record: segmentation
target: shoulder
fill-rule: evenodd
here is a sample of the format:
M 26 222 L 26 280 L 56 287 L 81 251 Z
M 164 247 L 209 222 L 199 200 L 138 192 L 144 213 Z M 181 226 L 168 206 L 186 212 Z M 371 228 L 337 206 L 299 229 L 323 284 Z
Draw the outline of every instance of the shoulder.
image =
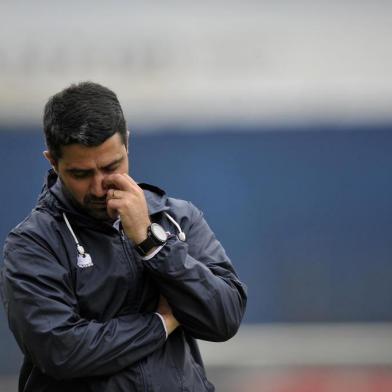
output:
M 194 219 L 198 217 L 203 215 L 203 214 L 199 208 L 194 205 L 191 201 L 181 199 L 170 197 L 168 197 L 167 202 L 167 204 L 170 210 L 174 213 L 180 217 L 189 217 L 190 219 Z
M 20 247 L 27 246 L 30 242 L 45 244 L 52 242 L 58 230 L 58 220 L 46 211 L 38 209 L 33 209 L 29 215 L 9 232 L 5 242 L 4 249 L 6 250 L 13 247 Z
M 144 190 L 148 205 L 149 209 L 151 215 L 158 213 L 166 212 L 175 216 L 177 220 L 184 219 L 188 219 L 192 220 L 203 215 L 201 212 L 192 202 L 178 198 L 168 196 L 165 191 L 160 188 L 156 186 L 144 183 L 139 183 L 139 186 Z
M 167 196 L 165 192 L 162 189 L 155 186 L 144 183 L 139 183 L 139 186 L 144 190 L 149 209 L 150 215 L 161 214 L 168 214 L 186 231 L 196 224 L 203 222 L 203 212 L 191 202 L 183 199 Z
M 179 224 L 182 229 L 187 235 L 188 239 L 190 233 L 197 227 L 204 224 L 204 219 L 202 211 L 198 208 L 191 202 L 186 200 L 176 198 L 168 197 L 167 202 L 168 209 L 167 213 L 171 215 L 174 220 Z

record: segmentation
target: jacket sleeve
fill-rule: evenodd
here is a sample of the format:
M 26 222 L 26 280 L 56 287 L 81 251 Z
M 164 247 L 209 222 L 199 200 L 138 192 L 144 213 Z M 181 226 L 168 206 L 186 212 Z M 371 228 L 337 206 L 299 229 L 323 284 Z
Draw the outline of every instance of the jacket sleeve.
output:
M 188 228 L 186 229 L 187 241 L 182 243 L 175 237 L 170 239 L 156 256 L 144 262 L 146 267 L 154 277 L 162 293 L 167 299 L 173 311 L 174 315 L 184 329 L 191 334 L 194 338 L 213 341 L 224 341 L 229 339 L 237 332 L 244 313 L 247 299 L 246 288 L 239 280 L 226 253 L 198 209 L 189 203 L 190 215 Z
M 4 305 L 8 316 L 10 327 L 21 349 L 41 371 L 57 379 L 65 379 L 79 377 L 110 374 L 120 371 L 164 345 L 166 338 L 164 328 L 158 316 L 154 314 L 127 314 L 102 322 L 84 319 L 79 316 L 77 302 L 72 286 L 70 274 L 43 241 L 28 235 L 12 233 L 8 238 L 4 250 L 4 264 L 1 274 L 1 281 Z

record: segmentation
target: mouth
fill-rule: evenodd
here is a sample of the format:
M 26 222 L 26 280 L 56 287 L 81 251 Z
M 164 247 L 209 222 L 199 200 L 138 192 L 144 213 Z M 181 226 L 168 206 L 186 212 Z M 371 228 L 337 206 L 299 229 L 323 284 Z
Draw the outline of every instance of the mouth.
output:
M 106 202 L 92 202 L 88 203 L 89 206 L 93 208 L 96 208 L 101 209 L 106 208 Z

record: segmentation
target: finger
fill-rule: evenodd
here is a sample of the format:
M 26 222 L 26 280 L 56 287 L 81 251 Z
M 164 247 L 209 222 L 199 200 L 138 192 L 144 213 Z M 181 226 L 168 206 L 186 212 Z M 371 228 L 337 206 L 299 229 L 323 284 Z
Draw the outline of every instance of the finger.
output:
M 108 213 L 111 217 L 115 216 L 120 215 L 124 208 L 124 199 L 109 199 L 107 202 L 107 209 Z
M 127 173 L 123 173 L 122 175 L 131 183 L 134 188 L 135 191 L 143 192 L 142 188 L 141 188 L 135 180 Z
M 121 199 L 127 196 L 127 193 L 129 196 L 129 192 L 123 191 L 118 189 L 110 188 L 107 192 L 106 196 L 106 200 L 108 201 L 114 199 Z
M 166 300 L 163 300 L 161 298 L 158 304 L 158 311 L 159 311 L 165 314 L 170 313 L 171 313 L 171 309 L 169 305 Z
M 108 215 L 113 219 L 115 219 L 117 218 L 119 214 L 118 207 L 120 207 L 121 206 L 117 205 L 118 200 L 112 199 L 111 200 L 107 200 L 107 204 L 106 207 Z
M 109 207 L 107 207 L 107 212 L 110 218 L 115 219 L 117 219 L 119 215 L 118 211 L 116 209 Z
M 133 185 L 131 181 L 126 177 L 121 174 L 117 173 L 115 174 L 111 174 L 107 176 L 103 179 L 103 186 L 107 188 L 113 188 L 126 191 L 130 191 L 133 189 Z
M 144 194 L 144 192 L 142 188 L 139 185 L 132 177 L 127 174 L 129 173 L 123 173 L 123 175 L 133 186 L 135 191 L 139 192 L 140 194 Z
M 122 175 L 128 179 L 131 183 L 137 186 L 138 186 L 137 182 L 130 176 L 129 175 L 128 173 L 123 173 Z

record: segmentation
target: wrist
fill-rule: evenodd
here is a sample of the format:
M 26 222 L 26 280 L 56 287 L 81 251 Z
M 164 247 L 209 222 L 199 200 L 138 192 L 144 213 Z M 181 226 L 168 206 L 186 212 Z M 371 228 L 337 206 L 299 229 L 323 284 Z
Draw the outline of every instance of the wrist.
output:
M 160 313 L 164 321 L 166 331 L 169 336 L 179 325 L 178 321 L 175 318 L 172 314 L 170 314 Z
M 146 255 L 153 253 L 158 247 L 162 247 L 166 243 L 168 236 L 163 227 L 156 223 L 151 223 L 148 227 L 146 231 L 146 235 L 145 235 L 143 240 L 138 242 L 134 242 L 135 247 L 138 253 L 143 257 L 148 256 Z
M 129 239 L 135 244 L 137 244 L 141 242 L 147 238 L 147 234 L 149 226 L 151 225 L 151 221 L 147 221 L 143 223 L 138 225 L 138 227 L 130 229 L 127 227 L 123 226 L 123 228 L 124 232 Z
M 158 312 L 155 312 L 155 313 L 160 319 L 163 327 L 165 331 L 166 339 L 168 338 L 169 334 L 167 329 L 166 322 L 163 316 L 163 315 Z
M 134 244 L 138 244 L 142 242 L 147 238 L 148 234 L 148 229 L 151 223 L 150 221 L 139 228 L 138 229 L 138 230 L 134 232 L 131 239 Z

